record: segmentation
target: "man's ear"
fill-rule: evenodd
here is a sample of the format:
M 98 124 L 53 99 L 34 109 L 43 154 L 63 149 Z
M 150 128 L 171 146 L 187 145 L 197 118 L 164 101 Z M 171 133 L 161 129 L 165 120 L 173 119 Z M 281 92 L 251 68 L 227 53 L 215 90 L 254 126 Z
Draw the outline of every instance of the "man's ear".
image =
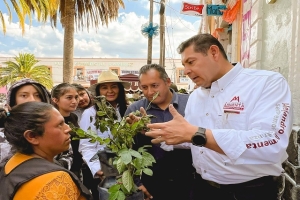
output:
M 31 130 L 26 130 L 23 135 L 26 140 L 30 143 L 34 145 L 39 144 L 38 136 Z
M 166 84 L 170 87 L 172 83 L 170 78 L 167 78 L 166 80 Z
M 217 59 L 219 56 L 220 52 L 219 47 L 215 45 L 211 45 L 210 50 L 211 53 L 214 59 Z

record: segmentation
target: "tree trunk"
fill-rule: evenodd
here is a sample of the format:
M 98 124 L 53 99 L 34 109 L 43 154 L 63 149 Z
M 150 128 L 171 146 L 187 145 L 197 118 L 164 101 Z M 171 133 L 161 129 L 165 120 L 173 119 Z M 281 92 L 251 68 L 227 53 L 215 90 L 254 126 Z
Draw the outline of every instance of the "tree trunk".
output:
M 74 22 L 75 12 L 75 1 L 73 0 L 65 0 L 65 4 L 66 14 L 62 20 L 62 24 L 64 28 L 64 37 L 63 58 L 63 82 L 72 83 L 73 81 L 73 64 L 74 44 L 74 28 L 75 20 Z

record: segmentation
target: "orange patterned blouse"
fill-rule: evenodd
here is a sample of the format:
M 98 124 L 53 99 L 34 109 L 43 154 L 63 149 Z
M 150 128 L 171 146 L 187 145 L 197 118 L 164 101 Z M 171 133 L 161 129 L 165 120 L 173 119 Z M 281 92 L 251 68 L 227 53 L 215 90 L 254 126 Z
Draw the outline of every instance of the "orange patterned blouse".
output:
M 39 176 L 25 183 L 19 188 L 14 197 L 14 200 L 25 200 L 23 199 L 30 200 L 86 200 L 80 193 L 80 191 L 68 173 L 63 171 L 56 171 Z M 7 163 L 5 167 L 5 173 L 7 174 L 17 166 L 23 162 L 34 157 L 19 153 L 16 153 Z

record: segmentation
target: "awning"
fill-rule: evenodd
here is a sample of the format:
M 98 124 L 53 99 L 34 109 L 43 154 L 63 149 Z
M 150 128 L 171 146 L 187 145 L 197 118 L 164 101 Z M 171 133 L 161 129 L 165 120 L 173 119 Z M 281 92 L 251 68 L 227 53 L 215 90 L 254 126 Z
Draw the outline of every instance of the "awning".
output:
M 133 74 L 124 74 L 126 75 L 121 75 L 119 76 L 120 80 L 125 81 L 127 81 L 131 83 L 131 86 L 129 88 L 125 88 L 126 91 L 130 91 L 135 92 L 141 91 L 139 87 L 139 79 L 137 75 Z

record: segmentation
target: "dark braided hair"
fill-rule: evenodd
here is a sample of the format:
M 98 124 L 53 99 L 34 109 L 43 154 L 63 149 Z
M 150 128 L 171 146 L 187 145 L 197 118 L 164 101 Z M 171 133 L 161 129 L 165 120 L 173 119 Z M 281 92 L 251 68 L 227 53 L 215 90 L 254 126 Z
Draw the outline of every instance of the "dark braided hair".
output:
M 28 142 L 24 136 L 24 131 L 31 130 L 34 134 L 39 135 L 43 135 L 44 131 L 44 124 L 49 121 L 51 116 L 50 111 L 55 108 L 50 104 L 42 102 L 27 102 L 14 106 L 10 112 L 10 115 L 6 119 L 4 126 L 4 133 L 8 142 L 15 148 L 18 152 L 26 154 L 32 154 L 33 150 L 32 145 Z

